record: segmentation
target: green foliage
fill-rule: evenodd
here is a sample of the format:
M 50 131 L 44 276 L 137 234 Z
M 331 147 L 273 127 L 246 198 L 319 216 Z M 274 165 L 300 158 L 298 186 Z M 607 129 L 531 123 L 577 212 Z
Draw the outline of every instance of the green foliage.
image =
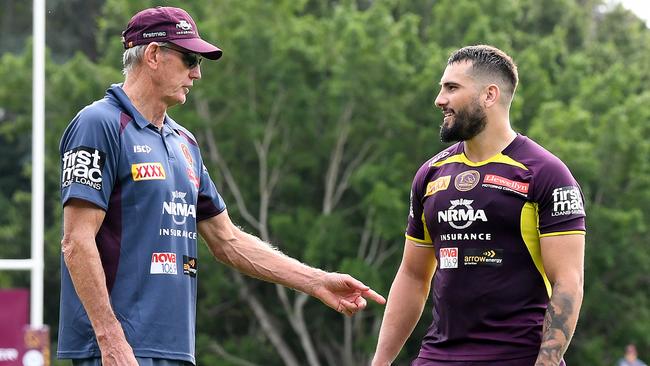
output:
M 203 37 L 218 44 L 225 52 L 222 60 L 202 64 L 202 75 L 185 104 L 168 112 L 195 133 L 202 148 L 204 161 L 228 205 L 230 215 L 239 225 L 310 265 L 352 274 L 386 296 L 401 257 L 409 188 L 414 173 L 423 162 L 442 148 L 437 134 L 442 114 L 432 105 L 449 52 L 467 44 L 492 44 L 510 53 L 518 64 L 521 79 L 510 116 L 515 129 L 532 137 L 567 163 L 580 183 L 587 202 L 588 224 L 584 302 L 578 328 L 566 358 L 570 365 L 612 365 L 627 342 L 636 342 L 643 353 L 650 347 L 650 253 L 648 249 L 650 199 L 650 33 L 636 17 L 619 7 L 605 11 L 600 0 L 399 0 L 377 1 L 139 0 L 52 1 L 55 17 L 65 17 L 78 5 L 101 4 L 101 17 L 72 22 L 52 21 L 54 25 L 83 27 L 48 33 L 46 120 L 46 267 L 45 320 L 57 338 L 60 222 L 58 141 L 67 124 L 81 108 L 99 98 L 110 84 L 121 81 L 121 31 L 134 13 L 152 5 L 181 6 L 193 14 Z M 322 364 L 365 364 L 373 352 L 384 307 L 371 304 L 368 310 L 349 321 L 313 300 L 292 308 L 301 298 L 296 292 L 287 291 L 288 308 L 275 286 L 251 280 L 240 281 L 227 267 L 214 261 L 205 245 L 201 245 L 196 360 L 205 365 L 240 365 L 239 358 L 260 365 L 287 364 L 250 305 L 250 296 L 260 301 L 281 340 L 300 364 L 308 364 L 306 341 L 311 343 Z M 4 38 L 0 65 L 0 166 L 5 173 L 0 180 L 0 258 L 16 258 L 28 256 L 31 105 L 31 44 L 19 49 L 11 29 L 23 29 L 28 6 L 11 0 L 6 8 L 17 16 L 1 15 Z M 428 307 L 396 363 L 405 365 L 417 352 L 420 340 L 432 318 Z M 27 286 L 25 274 L 4 272 L 0 274 L 1 286 Z M 295 321 L 305 321 L 307 335 L 296 332 Z M 347 328 L 352 333 L 348 345 L 344 336 Z

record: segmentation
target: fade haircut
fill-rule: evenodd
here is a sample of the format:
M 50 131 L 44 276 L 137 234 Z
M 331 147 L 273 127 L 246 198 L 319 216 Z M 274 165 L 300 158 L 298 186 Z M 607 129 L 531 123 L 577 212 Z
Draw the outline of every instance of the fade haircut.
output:
M 517 67 L 512 58 L 498 48 L 487 45 L 477 45 L 464 47 L 454 52 L 447 61 L 448 65 L 465 61 L 473 62 L 470 71 L 470 75 L 478 80 L 485 80 L 496 81 L 499 85 L 502 93 L 505 94 L 503 102 L 508 105 L 510 104 L 518 84 L 518 74 Z

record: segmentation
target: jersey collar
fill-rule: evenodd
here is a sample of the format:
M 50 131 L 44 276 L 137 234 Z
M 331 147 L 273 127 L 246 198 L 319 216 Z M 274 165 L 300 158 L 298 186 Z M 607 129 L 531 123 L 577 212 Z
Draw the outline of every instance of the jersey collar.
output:
M 107 90 L 107 97 L 114 99 L 125 112 L 132 117 L 139 128 L 144 128 L 150 125 L 150 122 L 144 117 L 139 112 L 132 103 L 122 88 L 122 83 L 114 84 Z M 173 133 L 178 135 L 179 125 L 166 113 L 163 125 L 162 131 L 165 136 Z

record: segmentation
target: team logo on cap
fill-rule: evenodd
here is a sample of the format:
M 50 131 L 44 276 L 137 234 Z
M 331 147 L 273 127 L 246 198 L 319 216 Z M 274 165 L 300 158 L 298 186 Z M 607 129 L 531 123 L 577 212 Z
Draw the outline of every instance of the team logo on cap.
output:
M 193 29 L 190 23 L 185 20 L 180 20 L 178 24 L 176 24 L 176 27 L 185 31 Z

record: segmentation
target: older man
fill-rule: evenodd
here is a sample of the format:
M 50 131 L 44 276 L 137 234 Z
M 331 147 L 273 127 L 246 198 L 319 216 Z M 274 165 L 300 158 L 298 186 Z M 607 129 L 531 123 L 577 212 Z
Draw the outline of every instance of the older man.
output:
M 197 142 L 193 135 L 166 114 L 168 107 L 184 103 L 195 81 L 201 79 L 201 58 L 216 60 L 223 54 L 219 48 L 201 39 L 194 21 L 185 10 L 169 7 L 158 7 L 141 11 L 132 18 L 123 34 L 125 82 L 108 88 L 105 97 L 80 111 L 67 128 L 61 140 L 62 175 L 61 182 L 64 211 L 64 234 L 62 242 L 62 286 L 58 357 L 74 359 L 74 365 L 182 365 L 195 363 L 195 313 L 198 264 L 197 231 L 202 236 L 217 259 L 253 277 L 282 284 L 314 296 L 339 312 L 350 315 L 366 306 L 365 297 L 383 304 L 384 298 L 349 275 L 323 272 L 284 255 L 259 239 L 242 231 L 231 222 L 224 203 L 204 166 Z

